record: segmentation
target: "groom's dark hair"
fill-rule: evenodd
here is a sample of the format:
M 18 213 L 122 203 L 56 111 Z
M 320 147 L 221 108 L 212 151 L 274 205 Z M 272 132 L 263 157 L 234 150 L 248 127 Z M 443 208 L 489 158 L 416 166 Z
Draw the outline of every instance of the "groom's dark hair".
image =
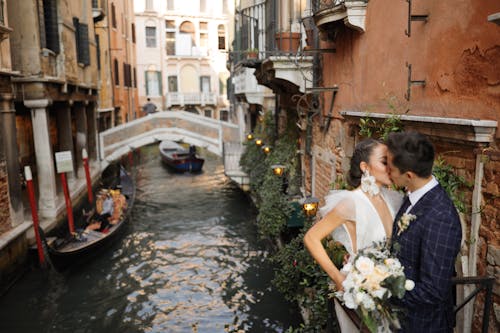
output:
M 402 173 L 410 171 L 422 178 L 428 177 L 432 174 L 432 170 L 435 154 L 433 145 L 426 136 L 417 132 L 400 132 L 389 134 L 387 141 L 388 150 L 393 154 L 393 163 L 399 170 Z

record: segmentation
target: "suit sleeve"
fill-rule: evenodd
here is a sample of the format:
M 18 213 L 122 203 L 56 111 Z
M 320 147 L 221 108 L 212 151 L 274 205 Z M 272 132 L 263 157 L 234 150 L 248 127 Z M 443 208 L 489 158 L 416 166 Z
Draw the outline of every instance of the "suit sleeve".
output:
M 451 277 L 453 276 L 455 260 L 460 248 L 461 238 L 461 226 L 459 218 L 454 206 L 449 207 L 434 207 L 427 213 L 429 214 L 424 228 L 422 228 L 420 247 L 421 258 L 420 256 L 417 269 L 420 273 L 417 281 L 415 281 L 415 288 L 411 291 L 406 293 L 403 302 L 409 306 L 413 306 L 426 304 L 431 305 L 438 305 L 449 299 L 452 286 Z

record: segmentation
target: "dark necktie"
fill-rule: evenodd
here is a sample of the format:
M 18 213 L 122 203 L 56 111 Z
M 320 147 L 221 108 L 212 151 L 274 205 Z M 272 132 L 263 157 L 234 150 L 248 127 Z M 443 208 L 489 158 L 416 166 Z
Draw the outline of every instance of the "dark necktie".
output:
M 398 226 L 397 228 L 398 221 L 401 217 L 406 211 L 411 204 L 410 200 L 408 195 L 405 195 L 403 203 L 398 212 L 394 221 L 393 228 L 393 238 L 396 234 L 397 236 L 397 232 Z

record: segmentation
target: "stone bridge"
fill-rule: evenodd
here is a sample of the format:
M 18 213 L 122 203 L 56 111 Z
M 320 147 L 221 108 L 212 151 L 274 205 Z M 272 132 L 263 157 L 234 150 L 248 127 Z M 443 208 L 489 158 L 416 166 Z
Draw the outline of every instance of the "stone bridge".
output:
M 247 175 L 241 171 L 239 162 L 243 149 L 242 143 L 244 135 L 240 127 L 234 124 L 197 115 L 192 113 L 180 111 L 161 111 L 112 128 L 99 134 L 100 158 L 108 163 L 118 159 L 129 152 L 142 146 L 165 140 L 180 141 L 204 148 L 217 155 L 223 157 L 224 170 L 225 174 L 238 184 L 244 190 L 248 190 L 249 179 Z
M 114 127 L 99 134 L 100 158 L 109 162 L 119 159 L 123 155 L 139 147 L 164 140 L 180 141 L 201 147 L 219 156 L 223 156 L 224 143 L 241 143 L 243 135 L 237 125 L 230 123 L 213 119 L 187 112 L 179 111 L 162 111 L 129 122 L 125 124 Z

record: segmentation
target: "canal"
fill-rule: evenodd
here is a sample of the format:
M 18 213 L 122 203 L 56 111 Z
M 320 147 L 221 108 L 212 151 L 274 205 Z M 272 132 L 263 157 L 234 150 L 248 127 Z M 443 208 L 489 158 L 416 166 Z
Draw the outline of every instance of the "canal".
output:
M 224 176 L 220 158 L 207 154 L 203 173 L 194 175 L 172 173 L 161 164 L 155 146 L 143 147 L 136 157 L 137 200 L 133 208 L 131 222 L 123 238 L 91 261 L 76 266 L 65 272 L 31 270 L 0 298 L 0 332 L 73 332 L 77 333 L 116 332 L 283 332 L 289 328 L 300 326 L 300 315 L 295 306 L 284 301 L 271 285 L 272 271 L 267 244 L 258 239 L 255 224 L 256 212 L 246 196 Z

